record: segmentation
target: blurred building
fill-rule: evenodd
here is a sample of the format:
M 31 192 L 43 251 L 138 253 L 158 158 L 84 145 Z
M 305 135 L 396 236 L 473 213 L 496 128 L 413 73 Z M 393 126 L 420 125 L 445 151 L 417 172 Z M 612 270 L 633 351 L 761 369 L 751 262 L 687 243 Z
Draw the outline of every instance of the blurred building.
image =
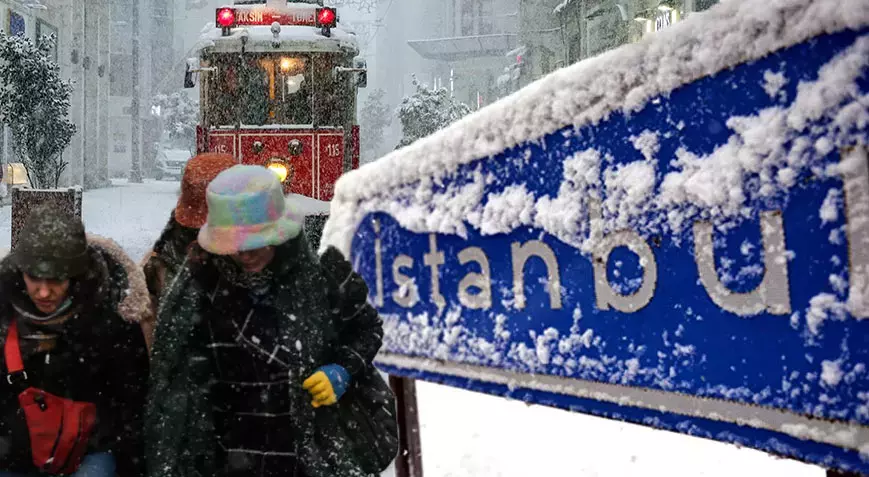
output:
M 511 52 L 517 52 L 519 33 L 519 0 L 451 0 L 435 2 L 438 10 L 433 17 L 441 19 L 434 36 L 413 38 L 407 42 L 420 56 L 431 62 L 430 74 L 435 85 L 448 88 L 455 98 L 476 109 L 492 102 L 499 97 L 497 80 L 509 58 Z
M 70 118 L 76 127 L 76 133 L 63 155 L 69 166 L 63 178 L 65 184 L 80 184 L 88 188 L 104 186 L 108 183 L 107 164 L 109 155 L 108 134 L 109 115 L 107 110 L 109 81 L 108 72 L 110 64 L 109 47 L 110 35 L 109 0 L 0 0 L 0 23 L 3 31 L 13 34 L 22 34 L 35 40 L 45 35 L 57 34 L 57 44 L 53 53 L 60 66 L 62 78 L 73 80 L 73 92 L 71 98 Z M 16 147 L 7 128 L 3 127 L 3 132 L 0 136 L 0 156 L 4 162 L 16 162 Z
M 147 177 L 153 165 L 159 133 L 159 121 L 150 114 L 153 95 L 171 90 L 174 85 L 171 81 L 173 65 L 179 61 L 174 48 L 175 4 L 172 0 L 111 0 L 109 10 L 111 18 L 111 57 L 109 109 L 110 113 L 109 145 L 110 149 L 109 174 L 114 177 L 126 177 L 131 167 L 133 75 L 133 24 L 131 15 L 134 1 L 139 3 L 139 66 L 138 77 L 140 127 L 141 140 L 140 144 L 141 170 Z
M 694 13 L 710 8 L 718 0 L 522 0 L 521 5 L 520 52 L 522 53 L 499 80 L 506 93 L 517 90 L 562 66 L 574 63 L 594 56 L 627 43 L 638 41 L 646 35 L 664 29 Z
M 390 107 L 397 108 L 403 98 L 414 93 L 413 78 L 430 87 L 445 88 L 459 101 L 475 109 L 487 105 L 500 97 L 497 80 L 510 61 L 510 53 L 518 47 L 519 11 L 520 0 L 380 0 L 372 27 L 372 45 L 366 55 L 369 68 L 369 89 L 382 89 L 386 92 L 384 100 Z M 385 142 L 395 145 L 401 137 L 400 124 L 394 119 Z

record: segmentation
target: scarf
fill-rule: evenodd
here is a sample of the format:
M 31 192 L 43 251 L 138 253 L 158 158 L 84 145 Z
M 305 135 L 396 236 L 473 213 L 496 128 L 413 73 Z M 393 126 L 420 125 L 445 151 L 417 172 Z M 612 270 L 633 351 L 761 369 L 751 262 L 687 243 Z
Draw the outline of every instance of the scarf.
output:
M 253 298 L 262 298 L 268 296 L 274 279 L 274 274 L 268 267 L 260 272 L 246 272 L 230 259 L 222 256 L 214 258 L 214 264 L 220 274 L 227 282 L 236 287 L 249 290 Z
M 52 351 L 56 347 L 58 339 L 63 333 L 64 325 L 77 314 L 71 298 L 67 298 L 54 313 L 48 314 L 40 313 L 31 306 L 23 306 L 19 303 L 12 304 L 19 326 L 21 354 L 24 359 L 35 354 Z

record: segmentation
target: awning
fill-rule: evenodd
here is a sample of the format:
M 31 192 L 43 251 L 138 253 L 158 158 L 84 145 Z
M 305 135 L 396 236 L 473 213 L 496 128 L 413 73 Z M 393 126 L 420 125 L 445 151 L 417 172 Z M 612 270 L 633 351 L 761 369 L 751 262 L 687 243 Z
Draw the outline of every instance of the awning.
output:
M 407 42 L 418 54 L 427 59 L 446 61 L 454 61 L 472 58 L 487 57 L 503 57 L 507 52 L 516 48 L 518 43 L 518 34 L 495 34 L 491 35 L 470 36 L 425 40 L 412 40 Z

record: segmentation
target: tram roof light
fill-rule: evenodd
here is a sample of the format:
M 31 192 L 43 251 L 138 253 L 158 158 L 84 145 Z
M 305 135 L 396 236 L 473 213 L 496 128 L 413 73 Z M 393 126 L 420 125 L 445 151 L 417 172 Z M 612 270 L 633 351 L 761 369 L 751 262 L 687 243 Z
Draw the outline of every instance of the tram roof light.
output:
M 231 8 L 224 7 L 216 10 L 216 24 L 222 28 L 230 28 L 236 25 L 236 14 L 235 9 Z
M 322 28 L 332 28 L 336 27 L 337 23 L 337 11 L 333 8 L 323 7 L 325 8 L 318 8 L 316 13 L 317 25 Z

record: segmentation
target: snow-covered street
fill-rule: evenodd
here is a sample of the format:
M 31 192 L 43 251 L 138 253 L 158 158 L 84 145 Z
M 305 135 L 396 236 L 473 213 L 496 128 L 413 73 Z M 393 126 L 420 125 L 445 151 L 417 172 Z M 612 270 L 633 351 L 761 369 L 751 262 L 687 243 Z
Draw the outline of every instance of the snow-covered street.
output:
M 435 477 L 525 477 L 534 475 L 623 477 L 636 476 L 698 477 L 751 476 L 823 477 L 824 470 L 793 461 L 781 460 L 751 449 L 740 449 L 735 446 L 538 406 L 531 406 L 494 397 L 420 382 L 418 386 L 425 475 Z M 149 182 L 142 184 L 115 183 L 114 187 L 86 192 L 83 203 L 83 214 L 87 232 L 107 236 L 117 241 L 137 260 L 145 254 L 158 236 L 176 200 L 179 189 L 178 182 Z M 0 209 L 0 247 L 8 248 L 10 237 L 10 206 Z
M 178 182 L 162 182 L 149 181 L 144 184 L 128 184 L 124 181 L 116 181 L 113 187 L 85 192 L 83 202 L 83 217 L 87 232 L 111 238 L 120 244 L 135 261 L 141 259 L 158 237 L 168 218 L 178 196 L 180 186 Z M 0 208 L 0 247 L 8 249 L 11 238 L 10 225 L 11 207 Z

